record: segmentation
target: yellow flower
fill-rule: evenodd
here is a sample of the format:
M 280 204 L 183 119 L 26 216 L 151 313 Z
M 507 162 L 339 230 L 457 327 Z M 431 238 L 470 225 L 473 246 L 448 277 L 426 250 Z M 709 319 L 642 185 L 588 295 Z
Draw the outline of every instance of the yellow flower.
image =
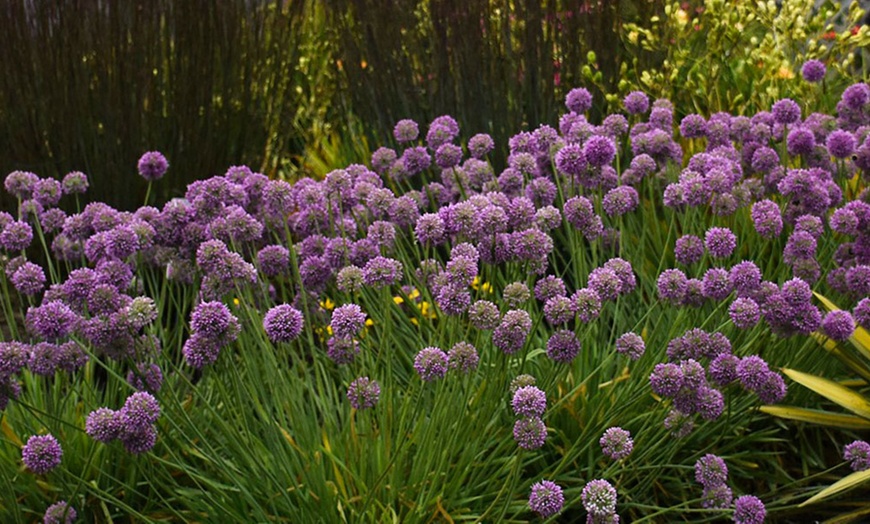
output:
M 327 297 L 322 301 L 320 301 L 319 305 L 325 310 L 330 311 L 334 309 L 335 305 L 335 304 L 331 299 Z
M 393 299 L 394 303 L 398 305 L 404 303 L 404 299 L 402 297 L 398 296 L 394 296 Z
M 783 79 L 793 79 L 795 76 L 793 72 L 792 72 L 790 68 L 784 66 L 779 69 L 777 73 L 777 77 Z
M 487 282 L 481 283 L 481 280 L 479 276 L 476 276 L 473 280 L 471 286 L 473 289 L 482 291 L 486 293 L 491 293 L 493 288 L 491 284 Z
M 235 307 L 239 307 L 240 306 L 240 302 L 239 299 L 234 297 L 233 299 L 233 303 Z

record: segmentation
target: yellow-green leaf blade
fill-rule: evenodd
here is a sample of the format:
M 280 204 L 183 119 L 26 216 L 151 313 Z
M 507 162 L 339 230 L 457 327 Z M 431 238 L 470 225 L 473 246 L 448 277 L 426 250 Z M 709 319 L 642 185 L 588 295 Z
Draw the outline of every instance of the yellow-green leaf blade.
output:
M 791 369 L 783 368 L 782 371 L 793 380 L 833 402 L 866 419 L 870 419 L 870 401 L 863 396 L 839 384 L 830 380 Z
M 810 409 L 793 406 L 763 406 L 759 409 L 763 412 L 776 417 L 822 425 L 828 427 L 836 427 L 848 429 L 870 429 L 870 421 L 857 416 L 843 413 L 836 413 L 827 411 Z
M 841 479 L 835 483 L 829 486 L 809 499 L 800 504 L 799 507 L 802 507 L 830 497 L 855 487 L 870 480 L 870 469 L 853 473 Z

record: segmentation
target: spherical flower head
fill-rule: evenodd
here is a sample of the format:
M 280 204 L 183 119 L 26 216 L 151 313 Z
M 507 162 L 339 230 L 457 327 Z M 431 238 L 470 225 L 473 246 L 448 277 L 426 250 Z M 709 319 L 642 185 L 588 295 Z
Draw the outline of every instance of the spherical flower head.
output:
M 734 325 L 740 329 L 748 329 L 756 325 L 760 317 L 760 309 L 757 303 L 752 299 L 748 297 L 738 297 L 732 303 L 729 308 L 729 315 Z
M 361 291 L 364 285 L 363 274 L 363 270 L 357 266 L 351 265 L 343 268 L 339 271 L 336 277 L 336 284 L 339 290 L 345 293 L 353 294 Z
M 235 331 L 238 321 L 223 303 L 216 301 L 202 302 L 196 306 L 191 314 L 191 318 L 190 325 L 192 333 L 197 333 L 203 336 L 214 340 L 218 340 L 223 338 Z
M 63 194 L 83 194 L 87 191 L 89 184 L 86 174 L 78 171 L 74 171 L 65 175 L 61 183 Z
M 657 289 L 659 298 L 667 302 L 674 303 L 679 303 L 683 300 L 688 288 L 688 280 L 684 272 L 678 269 L 669 269 L 662 272 L 657 279 Z
M 857 324 L 866 329 L 870 329 L 870 298 L 863 298 L 858 303 L 853 310 L 853 318 Z
M 702 285 L 702 292 L 703 296 L 712 300 L 721 301 L 728 297 L 731 293 L 733 289 L 729 278 L 728 271 L 724 269 L 714 267 L 707 270 L 704 275 Z
M 573 331 L 564 329 L 561 329 L 554 332 L 548 340 L 546 350 L 548 357 L 557 362 L 564 363 L 570 363 L 579 353 L 582 348 L 582 344 Z
M 430 382 L 444 377 L 448 369 L 448 355 L 440 349 L 436 347 L 426 347 L 418 352 L 414 361 L 414 367 L 421 379 L 426 382 Z
M 844 447 L 843 454 L 844 460 L 849 462 L 850 468 L 854 471 L 864 471 L 870 469 L 870 444 L 862 440 L 856 440 Z
M 637 360 L 644 354 L 645 346 L 643 339 L 635 333 L 631 332 L 627 332 L 619 337 L 616 341 L 616 351 L 621 354 L 628 356 L 632 360 Z
M 350 338 L 357 334 L 365 325 L 366 315 L 362 310 L 360 306 L 356 304 L 345 304 L 334 309 L 332 313 L 332 319 L 330 325 L 336 337 Z
M 618 277 L 621 283 L 619 294 L 624 295 L 633 292 L 637 285 L 637 281 L 630 263 L 624 259 L 616 257 L 608 260 L 603 264 L 604 268 L 614 271 Z
M 0 247 L 8 251 L 13 252 L 21 251 L 27 248 L 31 243 L 33 239 L 33 232 L 32 228 L 28 223 L 21 221 L 16 221 L 7 225 L 0 232 Z
M 155 425 L 143 425 L 123 431 L 119 438 L 124 446 L 125 450 L 129 453 L 136 455 L 148 452 L 152 449 L 156 443 L 157 435 L 157 431 Z
M 769 372 L 759 388 L 755 392 L 763 404 L 774 404 L 778 403 L 784 399 L 787 393 L 787 387 L 782 376 L 774 372 Z
M 522 349 L 528 336 L 532 326 L 532 321 L 530 315 L 525 310 L 510 310 L 505 314 L 500 323 L 493 332 L 493 344 L 502 351 L 507 354 L 512 354 Z
M 604 454 L 613 460 L 621 460 L 630 455 L 633 449 L 633 440 L 631 437 L 630 432 L 619 427 L 611 427 L 605 431 L 599 442 Z
M 615 143 L 611 138 L 597 135 L 588 138 L 583 147 L 583 155 L 590 166 L 597 167 L 603 167 L 612 163 L 617 152 Z
M 422 172 L 430 167 L 431 163 L 431 158 L 425 147 L 417 146 L 405 150 L 399 160 L 390 167 L 396 167 L 398 163 L 398 167 L 402 168 L 402 173 L 412 176 Z
M 139 175 L 149 182 L 157 180 L 164 176 L 169 167 L 169 163 L 162 153 L 155 151 L 150 151 L 143 154 L 138 161 L 137 166 Z
M 756 231 L 764 238 L 773 238 L 779 236 L 783 227 L 783 222 L 781 213 L 778 205 L 771 200 L 767 199 L 754 203 L 751 209 L 751 216 Z
M 733 497 L 732 491 L 726 484 L 716 484 L 718 485 L 706 486 L 704 487 L 702 495 L 702 507 L 708 509 L 727 509 L 731 504 Z
M 795 156 L 802 155 L 806 156 L 811 154 L 815 150 L 816 142 L 815 136 L 811 130 L 805 127 L 797 127 L 789 131 L 786 140 L 787 150 L 789 154 Z
M 500 321 L 500 314 L 498 308 L 493 302 L 485 300 L 479 300 L 470 305 L 468 310 L 469 320 L 475 328 L 482 330 L 492 330 L 496 328 Z
M 402 119 L 397 122 L 393 131 L 393 135 L 396 141 L 400 143 L 410 142 L 416 140 L 419 135 L 419 127 L 417 123 L 410 119 Z
M 737 376 L 743 386 L 750 391 L 758 391 L 764 384 L 770 371 L 767 362 L 755 355 L 744 356 L 737 365 L 736 370 Z
M 510 394 L 512 395 L 516 393 L 516 391 L 523 387 L 529 386 L 533 386 L 536 384 L 536 380 L 534 376 L 527 374 L 522 374 L 515 377 L 511 382 L 509 386 Z
M 351 382 L 348 388 L 347 397 L 353 408 L 357 410 L 362 410 L 374 407 L 378 403 L 380 392 L 380 387 L 377 381 L 371 380 L 367 377 L 360 377 Z
M 266 334 L 273 343 L 290 342 L 299 336 L 302 331 L 304 323 L 304 318 L 301 312 L 289 304 L 282 304 L 274 307 L 269 310 L 264 317 L 263 324 Z M 341 326 L 345 328 L 349 326 Z
M 258 252 L 257 257 L 259 268 L 263 275 L 270 277 L 275 277 L 289 274 L 290 255 L 289 251 L 286 247 L 279 245 L 271 245 L 263 248 Z
M 43 519 L 43 524 L 70 524 L 74 522 L 77 516 L 76 510 L 65 501 L 59 501 L 46 509 Z
M 804 80 L 811 83 L 818 83 L 826 76 L 826 66 L 820 60 L 812 59 L 804 63 L 801 68 L 801 73 Z
M 708 230 L 705 236 L 705 246 L 712 257 L 717 258 L 726 258 L 730 256 L 736 247 L 737 239 L 733 232 L 727 228 L 721 228 L 715 227 Z
M 372 169 L 381 176 L 387 173 L 392 165 L 397 161 L 397 155 L 394 149 L 384 147 L 380 147 L 372 153 L 371 161 Z
M 588 482 L 581 492 L 581 499 L 584 507 L 591 515 L 598 516 L 612 515 L 616 512 L 617 496 L 617 491 L 610 483 L 602 479 L 599 479 Z
M 491 136 L 484 133 L 473 135 L 469 140 L 467 144 L 469 152 L 473 158 L 482 159 L 490 152 L 494 149 L 494 142 Z
M 535 386 L 526 386 L 518 389 L 514 394 L 512 401 L 512 407 L 516 416 L 521 417 L 538 417 L 542 416 L 547 407 L 546 394 Z
M 854 134 L 845 130 L 838 129 L 831 132 L 828 136 L 825 144 L 832 157 L 839 159 L 844 159 L 850 157 L 854 152 L 858 144 Z
M 368 261 L 363 268 L 363 281 L 366 285 L 379 289 L 397 283 L 402 276 L 403 264 L 397 260 L 380 256 L 376 256 Z
M 695 407 L 703 419 L 708 420 L 714 420 L 720 416 L 724 410 L 724 398 L 722 394 L 719 390 L 706 386 L 702 386 L 697 391 L 695 395 Z
M 751 164 L 752 169 L 758 173 L 767 174 L 773 171 L 780 163 L 780 159 L 778 153 L 772 148 L 765 146 L 756 148 L 752 155 Z
M 831 216 L 829 220 L 829 225 L 834 232 L 846 235 L 856 235 L 859 231 L 860 220 L 853 210 L 846 208 L 839 208 Z
M 579 114 L 587 112 L 592 106 L 592 95 L 586 88 L 574 88 L 568 92 L 565 98 L 565 104 L 569 111 Z
M 622 282 L 616 272 L 609 268 L 604 267 L 600 267 L 592 270 L 589 275 L 588 280 L 588 287 L 595 291 L 602 300 L 616 300 L 622 288 Z
M 564 146 L 556 153 L 555 160 L 555 164 L 558 171 L 567 175 L 574 176 L 582 175 L 585 171 L 588 165 L 581 145 L 572 143 Z
M 452 143 L 445 143 L 438 147 L 435 153 L 435 163 L 442 169 L 448 169 L 457 166 L 462 160 L 462 148 Z
M 760 499 L 752 495 L 744 495 L 734 500 L 734 512 L 733 519 L 736 524 L 760 524 L 764 521 L 766 514 L 766 510 L 764 505 Z
M 649 109 L 650 103 L 648 96 L 644 93 L 640 91 L 632 91 L 625 96 L 623 100 L 623 104 L 627 113 L 634 115 L 646 113 Z
M 602 207 L 608 216 L 620 216 L 632 211 L 638 206 L 639 200 L 639 196 L 636 190 L 630 186 L 619 186 L 608 191 L 602 199 Z
M 73 331 L 78 323 L 79 318 L 67 304 L 58 300 L 46 301 L 39 306 L 28 308 L 25 321 L 29 331 L 45 340 L 53 341 L 66 337 Z
M 46 278 L 44 272 L 40 266 L 28 261 L 23 264 L 13 272 L 11 279 L 13 286 L 21 293 L 25 295 L 33 296 L 38 294 L 45 289 Z
M 33 189 L 39 178 L 36 174 L 24 171 L 14 171 L 8 174 L 4 182 L 5 189 L 12 195 L 22 200 L 31 198 Z
M 728 477 L 728 469 L 726 464 L 723 459 L 716 455 L 712 454 L 707 454 L 697 460 L 694 467 L 696 481 L 706 487 L 726 484 Z
M 750 295 L 756 291 L 761 284 L 762 275 L 760 270 L 754 262 L 750 261 L 743 261 L 733 266 L 729 272 L 729 278 L 733 287 L 740 296 Z
M 834 340 L 839 341 L 847 340 L 855 331 L 855 322 L 852 316 L 848 311 L 843 310 L 829 311 L 825 316 L 822 322 L 822 328 L 827 336 Z
M 128 432 L 138 428 L 155 424 L 160 415 L 161 411 L 158 401 L 148 392 L 141 391 L 132 394 L 126 400 L 124 406 L 119 412 L 120 421 L 124 430 Z
M 593 321 L 599 317 L 602 305 L 601 297 L 595 289 L 587 288 L 581 288 L 570 297 L 574 305 L 574 309 L 577 314 L 578 318 L 581 322 L 588 323 Z
M 780 100 L 773 104 L 771 111 L 774 121 L 781 124 L 791 124 L 797 122 L 801 116 L 800 106 L 793 100 L 786 98 Z
M 736 369 L 741 358 L 729 353 L 721 353 L 713 359 L 708 367 L 708 374 L 713 381 L 720 386 L 725 386 L 737 380 L 737 373 Z
M 22 450 L 22 459 L 25 466 L 36 474 L 43 474 L 47 473 L 55 468 L 60 464 L 63 452 L 59 443 L 53 435 L 35 435 L 30 437 Z
M 860 296 L 870 294 L 870 266 L 862 264 L 850 267 L 846 270 L 845 279 L 848 289 L 853 295 Z
M 547 433 L 546 426 L 540 418 L 536 417 L 527 417 L 516 420 L 513 430 L 513 436 L 519 447 L 526 450 L 531 450 L 538 449 L 544 445 Z
M 707 122 L 701 115 L 695 114 L 689 114 L 682 119 L 679 127 L 681 135 L 685 138 L 699 138 L 707 135 Z
M 38 181 L 34 184 L 33 193 L 33 199 L 46 208 L 52 207 L 57 205 L 62 195 L 62 189 L 61 182 L 52 178 L 46 178 Z
M 667 397 L 673 397 L 682 389 L 684 381 L 683 371 L 679 365 L 674 363 L 660 363 L 655 366 L 653 371 L 650 376 L 650 385 L 652 390 L 655 394 Z
M 535 285 L 534 291 L 536 299 L 542 302 L 545 302 L 555 297 L 564 297 L 567 291 L 564 281 L 560 278 L 553 275 L 547 275 L 547 276 L 538 280 Z
M 477 368 L 479 361 L 479 356 L 477 350 L 472 344 L 462 341 L 455 344 L 448 352 L 448 367 L 452 370 L 457 370 L 466 375 Z
M 564 503 L 564 497 L 562 488 L 552 481 L 542 480 L 532 486 L 529 498 L 529 507 L 543 518 L 547 518 L 557 514 L 562 510 Z
M 86 419 L 85 430 L 88 435 L 95 440 L 103 443 L 107 443 L 116 439 L 120 436 L 123 426 L 121 419 L 120 413 L 105 407 L 101 407 L 91 412 Z
M 704 243 L 700 238 L 694 235 L 689 234 L 679 237 L 675 244 L 674 254 L 677 262 L 687 266 L 700 261 L 704 253 Z
M 841 99 L 845 106 L 852 110 L 859 111 L 863 109 L 870 101 L 870 86 L 865 83 L 856 83 L 846 88 L 843 93 Z

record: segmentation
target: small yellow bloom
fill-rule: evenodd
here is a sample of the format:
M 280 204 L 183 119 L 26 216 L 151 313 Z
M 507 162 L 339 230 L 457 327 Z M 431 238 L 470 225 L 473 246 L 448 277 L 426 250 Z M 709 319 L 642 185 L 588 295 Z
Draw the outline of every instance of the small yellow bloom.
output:
M 325 310 L 330 311 L 334 309 L 335 305 L 335 303 L 328 297 L 323 300 L 319 302 L 320 307 L 324 309 Z
M 235 307 L 236 307 L 240 306 L 240 302 L 238 298 L 233 298 L 233 303 Z
M 402 297 L 398 296 L 394 296 L 393 299 L 394 303 L 398 305 L 404 303 L 404 299 Z
M 790 68 L 784 66 L 779 69 L 777 73 L 777 77 L 783 79 L 793 79 L 795 76 L 793 72 L 792 72 Z
M 374 321 L 370 318 L 367 318 L 365 322 L 365 325 L 370 327 L 374 325 Z
M 408 298 L 412 300 L 416 299 L 416 298 L 420 297 L 420 292 L 415 288 L 408 294 Z

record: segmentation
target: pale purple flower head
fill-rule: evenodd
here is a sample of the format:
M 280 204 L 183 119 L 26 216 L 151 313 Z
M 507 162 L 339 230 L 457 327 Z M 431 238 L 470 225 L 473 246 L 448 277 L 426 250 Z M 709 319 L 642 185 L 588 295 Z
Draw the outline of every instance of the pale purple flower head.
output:
M 701 504 L 703 508 L 710 509 L 727 509 L 731 504 L 733 497 L 732 491 L 726 484 L 716 484 L 718 485 L 705 486 L 703 490 Z
M 479 361 L 479 356 L 476 349 L 472 344 L 462 341 L 455 344 L 448 352 L 448 365 L 449 369 L 454 369 L 466 374 L 477 368 Z
M 397 283 L 401 277 L 403 268 L 402 263 L 397 260 L 380 256 L 376 256 L 368 261 L 363 268 L 363 281 L 366 285 L 379 289 Z
M 633 332 L 627 332 L 620 336 L 616 341 L 616 351 L 621 354 L 628 356 L 632 360 L 638 360 L 644 353 L 645 349 L 645 345 L 643 340 L 640 336 Z
M 275 343 L 284 342 L 290 342 L 299 336 L 302 331 L 304 323 L 304 318 L 301 312 L 289 304 L 282 304 L 274 307 L 269 310 L 264 317 L 263 324 L 265 332 L 271 341 Z
M 694 235 L 688 234 L 678 238 L 675 244 L 674 254 L 677 262 L 684 265 L 690 265 L 700 261 L 704 253 L 704 243 L 700 238 Z
M 820 82 L 826 76 L 826 67 L 824 63 L 816 59 L 812 59 L 806 61 L 801 68 L 801 74 L 805 81 L 812 83 Z
M 679 303 L 683 300 L 688 288 L 688 280 L 685 273 L 677 269 L 669 269 L 662 272 L 657 280 L 657 288 L 659 297 L 666 302 L 675 303 Z
M 564 503 L 564 496 L 561 487 L 551 481 L 543 480 L 532 485 L 529 500 L 529 508 L 533 511 L 537 513 L 543 518 L 547 518 L 557 514 L 562 510 Z
M 838 129 L 831 132 L 828 136 L 825 144 L 832 157 L 839 159 L 844 159 L 850 157 L 854 152 L 857 146 L 857 140 L 854 134 L 845 130 Z
M 822 321 L 822 328 L 827 336 L 836 341 L 842 341 L 847 339 L 852 335 L 855 330 L 855 322 L 850 312 L 843 310 L 829 311 Z
M 410 142 L 416 140 L 419 135 L 419 127 L 417 123 L 410 119 L 402 119 L 397 122 L 393 131 L 393 135 L 396 141 L 400 143 Z
M 30 437 L 25 445 L 22 449 L 22 460 L 25 466 L 34 473 L 39 475 L 47 473 L 55 468 L 60 464 L 63 453 L 61 446 L 54 436 L 49 435 L 34 435 Z
M 359 305 L 351 303 L 336 307 L 333 311 L 330 325 L 335 336 L 343 338 L 350 338 L 357 334 L 365 325 L 366 315 Z
M 650 376 L 650 385 L 652 390 L 655 394 L 667 397 L 673 397 L 680 391 L 684 384 L 684 377 L 682 369 L 678 364 L 672 363 L 660 363 L 655 366 L 653 371 Z
M 633 441 L 629 431 L 619 427 L 610 427 L 604 433 L 599 441 L 602 450 L 606 456 L 614 460 L 621 460 L 629 456 L 633 449 Z
M 360 377 L 352 381 L 348 387 L 347 394 L 347 398 L 354 409 L 361 410 L 372 408 L 377 404 L 380 394 L 380 387 L 377 381 L 371 380 L 367 377 Z
M 781 124 L 791 124 L 797 122 L 801 116 L 800 106 L 793 100 L 786 98 L 780 100 L 773 104 L 771 111 L 774 121 Z
M 61 183 L 63 192 L 65 194 L 82 194 L 86 192 L 89 186 L 88 179 L 84 173 L 78 171 L 74 171 L 65 175 Z
M 622 288 L 622 282 L 616 272 L 612 269 L 605 267 L 600 267 L 592 270 L 588 277 L 588 287 L 596 292 L 602 300 L 616 300 Z
M 771 200 L 766 199 L 756 202 L 751 209 L 751 216 L 755 229 L 759 235 L 765 238 L 772 238 L 777 236 L 781 233 L 783 226 L 783 222 L 779 206 Z
M 584 155 L 582 146 L 578 144 L 567 144 L 556 153 L 555 158 L 555 164 L 558 171 L 571 176 L 575 176 L 582 175 L 586 170 L 588 165 Z
M 431 158 L 425 147 L 417 146 L 405 150 L 400 159 L 396 162 L 401 162 L 401 164 L 408 176 L 413 176 L 429 168 L 431 164 Z
M 764 505 L 760 499 L 752 495 L 744 495 L 737 498 L 734 502 L 734 510 L 733 519 L 736 524 L 759 524 L 763 523 L 766 515 L 766 510 Z
M 328 339 L 327 344 L 327 356 L 338 365 L 344 365 L 353 362 L 356 356 L 359 352 L 359 343 L 354 339 L 337 337 L 333 336 Z
M 544 314 L 547 321 L 550 325 L 557 326 L 565 324 L 574 319 L 575 313 L 573 303 L 568 297 L 562 296 L 556 296 L 547 300 L 544 307 Z
M 728 477 L 728 469 L 723 459 L 716 455 L 712 454 L 707 454 L 697 460 L 694 468 L 696 481 L 706 487 L 726 484 Z
M 760 318 L 760 309 L 758 305 L 752 298 L 746 297 L 738 297 L 732 303 L 729 308 L 729 315 L 735 326 L 741 329 L 748 329 L 754 326 Z
M 845 461 L 849 462 L 850 468 L 854 471 L 864 471 L 870 469 L 870 444 L 862 440 L 856 440 L 845 446 L 843 452 L 843 457 Z
M 565 329 L 559 329 L 552 334 L 548 340 L 546 350 L 548 357 L 557 362 L 564 363 L 570 363 L 579 353 L 582 348 L 582 344 L 573 331 Z
M 12 195 L 22 200 L 31 198 L 34 186 L 39 181 L 39 177 L 35 174 L 31 172 L 21 171 L 13 171 L 8 174 L 5 180 L 4 185 L 5 189 Z
M 612 189 L 606 193 L 602 200 L 602 207 L 608 216 L 620 216 L 634 210 L 638 206 L 639 200 L 639 196 L 636 190 L 630 186 L 624 185 Z
M 744 261 L 732 266 L 729 272 L 729 277 L 734 288 L 739 296 L 744 296 L 751 295 L 756 292 L 761 284 L 762 275 L 760 270 L 754 262 L 750 261 Z
M 709 229 L 705 236 L 705 245 L 710 255 L 716 258 L 726 258 L 730 256 L 736 247 L 737 239 L 733 232 L 727 228 L 714 227 Z
M 397 155 L 394 149 L 384 147 L 380 147 L 372 153 L 371 162 L 372 168 L 377 174 L 384 175 L 397 160 Z
M 468 310 L 469 320 L 475 328 L 482 330 L 492 330 L 496 328 L 500 321 L 500 314 L 498 308 L 493 302 L 485 300 L 479 300 L 470 305 Z
M 543 446 L 545 442 L 547 433 L 546 427 L 542 420 L 538 417 L 526 417 L 517 420 L 514 425 L 513 436 L 519 447 L 526 450 L 532 450 L 537 449 Z
M 512 406 L 515 415 L 519 417 L 538 417 L 542 416 L 547 406 L 546 396 L 545 392 L 533 385 L 519 388 L 513 395 Z
M 270 245 L 262 248 L 257 255 L 257 259 L 260 270 L 262 274 L 268 277 L 275 277 L 283 275 L 288 275 L 290 271 L 290 255 L 289 251 L 286 247 L 279 245 Z
M 150 151 L 143 154 L 138 161 L 137 166 L 139 175 L 149 182 L 157 180 L 164 176 L 169 167 L 169 163 L 162 153 L 155 151 Z
M 341 269 L 336 276 L 336 284 L 339 290 L 346 293 L 355 293 L 361 291 L 364 285 L 363 270 L 356 266 L 350 265 Z
M 61 184 L 58 180 L 51 178 L 44 178 L 46 179 L 41 179 L 34 184 L 33 191 L 33 198 L 40 204 L 46 208 L 52 207 L 57 205 L 63 193 Z
M 617 491 L 610 483 L 602 479 L 598 479 L 588 482 L 581 492 L 581 499 L 584 507 L 589 514 L 594 516 L 601 517 L 615 514 L 617 501 Z
M 688 114 L 681 120 L 679 128 L 682 136 L 686 138 L 699 138 L 707 135 L 707 121 L 701 115 L 695 114 Z
M 27 248 L 31 243 L 33 239 L 33 232 L 32 228 L 28 223 L 21 221 L 16 221 L 6 225 L 0 232 L 0 248 L 13 252 L 21 251 Z
M 76 510 L 65 501 L 60 501 L 53 504 L 47 508 L 43 517 L 43 524 L 72 524 L 75 520 L 77 516 Z
M 600 167 L 608 165 L 612 163 L 615 157 L 617 151 L 616 146 L 613 140 L 607 137 L 596 135 L 589 138 L 585 143 L 583 147 L 583 155 L 588 164 L 595 167 Z
M 585 113 L 587 111 L 592 108 L 592 95 L 586 88 L 574 88 L 569 91 L 565 98 L 565 104 L 569 111 L 579 114 Z
M 442 169 L 447 169 L 455 167 L 462 161 L 462 150 L 460 146 L 450 143 L 445 143 L 438 147 L 435 153 L 435 162 L 438 167 Z
M 448 369 L 448 355 L 440 349 L 436 347 L 426 347 L 418 352 L 414 361 L 414 367 L 421 379 L 426 382 L 430 382 L 444 377 Z
M 644 93 L 640 91 L 632 91 L 624 97 L 623 102 L 626 112 L 633 115 L 646 113 L 649 109 L 650 104 L 649 97 Z
M 520 350 L 524 345 L 532 326 L 532 321 L 530 316 L 525 310 L 510 310 L 505 314 L 500 323 L 493 332 L 493 344 L 502 351 L 507 354 L 513 354 Z
M 534 291 L 536 299 L 542 302 L 545 302 L 554 297 L 561 296 L 565 296 L 567 291 L 564 281 L 560 278 L 553 275 L 547 275 L 547 276 L 538 280 L 535 285 Z
M 467 144 L 468 150 L 473 158 L 482 159 L 490 152 L 494 149 L 494 142 L 491 136 L 487 134 L 476 134 L 470 138 Z

